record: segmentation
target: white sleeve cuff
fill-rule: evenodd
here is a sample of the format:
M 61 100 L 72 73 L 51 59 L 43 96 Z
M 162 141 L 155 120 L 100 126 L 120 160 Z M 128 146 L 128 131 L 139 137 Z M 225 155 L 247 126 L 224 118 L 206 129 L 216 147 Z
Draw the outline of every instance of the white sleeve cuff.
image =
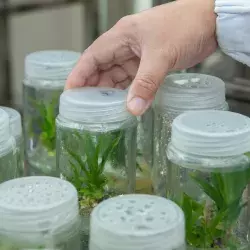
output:
M 250 66 L 250 0 L 215 0 L 215 13 L 218 15 L 217 20 L 217 37 L 218 43 L 223 52 L 227 54 L 232 57 L 238 61 Z

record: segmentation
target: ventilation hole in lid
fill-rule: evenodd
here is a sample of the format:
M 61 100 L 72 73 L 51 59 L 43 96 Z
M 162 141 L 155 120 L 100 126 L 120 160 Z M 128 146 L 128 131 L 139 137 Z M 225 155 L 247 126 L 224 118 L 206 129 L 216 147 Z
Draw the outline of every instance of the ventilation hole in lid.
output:
M 123 216 L 121 216 L 120 218 L 124 223 L 126 220 L 127 219 Z
M 134 200 L 130 200 L 128 201 L 132 204 L 135 204 L 137 202 Z
M 145 204 L 144 207 L 146 209 L 150 209 L 152 206 L 149 204 Z
M 147 222 L 151 222 L 155 219 L 151 216 L 147 216 L 149 217 L 146 217 L 146 220 Z
M 128 209 L 124 212 L 128 215 L 132 215 L 134 213 L 130 210 Z
M 166 215 L 166 212 L 164 211 L 160 213 L 163 215 Z
M 145 225 L 137 225 L 136 224 L 135 229 L 139 231 L 144 230 L 150 230 L 151 228 Z
M 144 213 L 145 212 L 144 209 L 138 209 L 139 214 L 140 213 Z

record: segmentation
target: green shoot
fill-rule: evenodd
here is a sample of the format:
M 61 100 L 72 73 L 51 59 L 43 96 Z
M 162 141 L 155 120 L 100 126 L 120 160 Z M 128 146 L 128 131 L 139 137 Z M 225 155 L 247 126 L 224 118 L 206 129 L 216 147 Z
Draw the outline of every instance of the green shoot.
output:
M 113 134 L 92 136 L 85 131 L 82 135 L 78 132 L 74 132 L 74 140 L 77 140 L 77 147 L 75 148 L 71 145 L 67 145 L 67 142 L 64 142 L 64 147 L 68 155 L 68 161 L 70 168 L 71 175 L 66 177 L 76 188 L 80 197 L 80 204 L 82 211 L 87 208 L 91 209 L 101 201 L 106 198 L 107 192 L 106 188 L 109 181 L 104 173 L 104 169 L 107 162 L 109 160 L 115 169 L 123 162 L 118 162 L 118 160 L 125 161 L 124 149 L 122 156 L 120 151 L 124 146 L 124 133 L 120 132 Z M 109 191 L 108 196 L 112 194 Z
M 186 219 L 186 233 L 188 245 L 195 248 L 217 248 L 238 249 L 240 242 L 232 233 L 235 224 L 246 204 L 242 199 L 243 193 L 250 180 L 250 170 L 248 167 L 246 170 L 237 172 L 223 173 L 210 173 L 210 177 L 209 179 L 196 174 L 190 174 L 191 179 L 208 198 L 202 202 L 196 200 L 184 192 L 180 202 L 177 202 L 183 209 Z
M 55 120 L 57 113 L 56 106 L 57 108 L 58 102 L 58 97 L 53 99 L 52 100 L 49 104 L 45 104 L 43 100 L 31 100 L 31 102 L 33 106 L 37 111 L 39 113 L 39 117 L 35 118 L 35 120 L 32 120 L 29 126 L 30 128 L 30 132 L 31 136 L 34 136 L 33 128 L 35 123 L 38 128 L 39 133 L 40 131 L 40 140 L 43 146 L 48 150 L 50 154 L 54 155 L 56 142 L 56 125 Z

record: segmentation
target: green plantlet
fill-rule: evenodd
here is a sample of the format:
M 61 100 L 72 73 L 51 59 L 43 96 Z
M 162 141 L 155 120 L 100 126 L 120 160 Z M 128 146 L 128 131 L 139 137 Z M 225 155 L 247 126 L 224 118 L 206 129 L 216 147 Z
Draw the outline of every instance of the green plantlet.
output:
M 44 147 L 48 150 L 49 154 L 53 155 L 55 154 L 56 138 L 56 125 L 55 120 L 57 113 L 56 108 L 58 104 L 58 97 L 54 98 L 53 98 L 51 102 L 47 104 L 44 103 L 43 100 L 30 100 L 32 104 L 32 106 L 36 109 L 39 114 L 39 117 L 35 118 L 35 120 L 31 121 L 29 126 L 30 136 L 34 136 L 33 128 L 34 124 L 37 126 L 39 131 L 40 131 L 40 135 L 39 137 L 41 142 Z
M 86 132 L 82 134 L 76 131 L 73 138 L 77 139 L 77 151 L 73 145 L 67 145 L 67 141 L 64 144 L 65 149 L 69 156 L 68 164 L 69 164 L 71 175 L 65 178 L 72 183 L 77 189 L 79 196 L 79 201 L 81 213 L 88 213 L 101 201 L 114 195 L 113 190 L 108 190 L 107 186 L 113 181 L 107 177 L 104 172 L 105 164 L 109 161 L 112 165 L 114 169 L 119 167 L 125 159 L 124 150 L 121 156 L 121 151 L 124 146 L 124 132 L 119 132 L 107 135 L 101 134 L 93 136 Z M 120 163 L 118 159 L 120 159 Z
M 186 193 L 182 193 L 181 200 L 175 202 L 183 209 L 186 220 L 186 237 L 188 245 L 193 248 L 218 248 L 234 250 L 234 249 L 238 249 L 241 244 L 240 240 L 236 236 L 233 232 L 236 223 L 243 209 L 246 205 L 246 201 L 242 200 L 243 193 L 250 180 L 250 167 L 241 171 L 233 172 L 219 173 L 215 172 L 209 173 L 209 179 L 199 174 L 201 172 L 193 172 L 189 175 L 191 181 L 196 184 L 207 198 L 202 201 L 195 199 Z

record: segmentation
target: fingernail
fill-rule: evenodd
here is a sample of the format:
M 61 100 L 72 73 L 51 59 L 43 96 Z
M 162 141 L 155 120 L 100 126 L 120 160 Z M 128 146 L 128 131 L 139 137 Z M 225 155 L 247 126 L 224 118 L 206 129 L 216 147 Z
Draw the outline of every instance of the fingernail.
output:
M 133 98 L 129 101 L 127 107 L 128 105 L 128 108 L 133 114 L 137 116 L 141 115 L 145 112 L 149 105 L 149 102 L 139 97 L 135 97 Z

